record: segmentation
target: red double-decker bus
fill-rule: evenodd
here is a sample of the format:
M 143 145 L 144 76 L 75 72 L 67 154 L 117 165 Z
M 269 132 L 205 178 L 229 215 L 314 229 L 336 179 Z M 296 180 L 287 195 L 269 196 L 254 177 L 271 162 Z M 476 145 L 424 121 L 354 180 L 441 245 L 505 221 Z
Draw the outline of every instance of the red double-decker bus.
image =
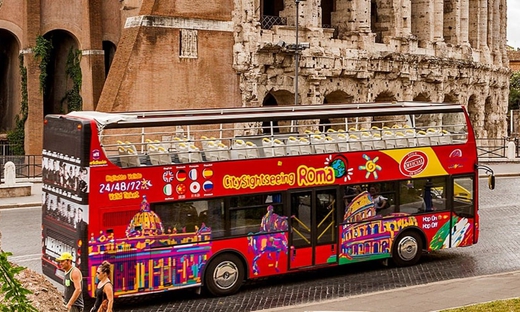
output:
M 477 244 L 479 231 L 478 202 L 478 161 L 474 135 L 465 108 L 454 104 L 394 102 L 383 103 L 347 104 L 141 112 L 109 113 L 83 111 L 45 117 L 43 154 L 42 261 L 44 274 L 59 281 L 63 276 L 55 259 L 64 251 L 70 252 L 83 273 L 88 292 L 94 296 L 96 268 L 106 259 L 113 265 L 113 283 L 116 296 L 128 296 L 189 287 L 206 287 L 213 295 L 227 295 L 238 291 L 244 280 L 327 266 L 334 266 L 363 261 L 392 259 L 399 266 L 417 264 L 423 252 Z M 493 188 L 494 178 L 491 170 L 486 168 Z

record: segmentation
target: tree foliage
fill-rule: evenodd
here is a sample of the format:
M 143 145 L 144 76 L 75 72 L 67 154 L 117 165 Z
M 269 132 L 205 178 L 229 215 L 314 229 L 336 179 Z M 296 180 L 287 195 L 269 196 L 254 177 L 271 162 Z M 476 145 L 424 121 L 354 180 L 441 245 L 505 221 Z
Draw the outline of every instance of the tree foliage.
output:
M 24 270 L 24 267 L 13 267 L 7 259 L 13 253 L 5 252 L 0 252 L 0 286 L 1 284 L 0 292 L 3 294 L 4 298 L 2 302 L 0 302 L 0 311 L 5 312 L 16 312 L 20 311 L 35 312 L 39 312 L 30 302 L 26 296 L 32 292 L 25 288 L 21 284 L 15 277 L 15 275 Z
M 62 109 L 62 113 L 65 113 L 73 111 L 78 111 L 82 109 L 82 98 L 80 94 L 81 87 L 82 81 L 82 74 L 80 65 L 81 57 L 81 51 L 72 47 L 71 47 L 68 53 L 66 65 L 66 71 L 67 77 L 71 79 L 73 84 L 72 89 L 68 90 L 65 94 L 61 101 Z M 66 102 L 66 109 L 64 109 L 64 102 Z
M 520 71 L 516 71 L 511 75 L 510 82 L 509 104 L 509 109 L 519 109 L 520 107 Z
M 15 115 L 15 128 L 7 133 L 8 141 L 13 154 L 18 155 L 24 155 L 25 153 L 24 147 L 25 133 L 25 123 L 28 117 L 28 101 L 27 78 L 27 70 L 24 64 L 23 54 L 19 54 L 19 67 L 21 79 L 21 102 L 20 111 L 19 115 Z

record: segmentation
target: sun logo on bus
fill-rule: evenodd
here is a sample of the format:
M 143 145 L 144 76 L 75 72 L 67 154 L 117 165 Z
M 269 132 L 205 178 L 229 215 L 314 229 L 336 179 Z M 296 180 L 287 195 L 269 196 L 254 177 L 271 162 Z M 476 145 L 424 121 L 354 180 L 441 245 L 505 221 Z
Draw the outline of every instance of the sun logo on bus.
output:
M 324 164 L 333 168 L 334 172 L 335 178 L 340 178 L 344 177 L 345 182 L 351 179 L 351 177 L 353 174 L 353 168 L 348 168 L 348 162 L 346 158 L 342 156 L 337 156 L 333 157 L 332 155 L 329 155 L 326 159 Z
M 359 166 L 359 170 L 366 170 L 365 178 L 367 179 L 370 177 L 371 173 L 375 179 L 378 179 L 378 175 L 377 171 L 381 171 L 382 170 L 381 166 L 380 166 L 376 164 L 379 159 L 379 157 L 375 157 L 374 159 L 371 159 L 368 155 L 364 154 L 363 157 L 366 161 L 365 165 L 363 165 Z

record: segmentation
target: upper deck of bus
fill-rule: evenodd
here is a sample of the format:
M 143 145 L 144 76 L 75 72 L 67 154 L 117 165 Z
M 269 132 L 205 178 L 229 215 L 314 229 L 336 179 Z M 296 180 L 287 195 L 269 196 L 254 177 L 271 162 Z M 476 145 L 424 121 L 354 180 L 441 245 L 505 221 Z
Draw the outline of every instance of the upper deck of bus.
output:
M 343 152 L 363 150 L 379 150 L 464 143 L 473 135 L 464 108 L 456 104 L 417 102 L 387 102 L 383 103 L 306 105 L 294 106 L 221 108 L 183 110 L 106 113 L 91 111 L 71 112 L 66 117 L 88 119 L 96 124 L 100 145 L 114 164 L 123 167 L 133 167 L 145 165 L 155 165 L 283 156 Z

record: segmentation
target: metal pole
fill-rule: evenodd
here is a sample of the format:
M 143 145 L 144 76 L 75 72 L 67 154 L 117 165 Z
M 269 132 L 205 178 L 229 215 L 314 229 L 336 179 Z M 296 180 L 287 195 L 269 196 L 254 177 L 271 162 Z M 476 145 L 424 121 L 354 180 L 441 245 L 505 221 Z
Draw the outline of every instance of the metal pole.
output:
M 298 106 L 298 84 L 299 64 L 299 50 L 298 35 L 299 11 L 299 4 L 300 0 L 295 0 L 296 4 L 296 23 L 295 27 L 296 31 L 295 48 L 295 95 L 294 104 Z

